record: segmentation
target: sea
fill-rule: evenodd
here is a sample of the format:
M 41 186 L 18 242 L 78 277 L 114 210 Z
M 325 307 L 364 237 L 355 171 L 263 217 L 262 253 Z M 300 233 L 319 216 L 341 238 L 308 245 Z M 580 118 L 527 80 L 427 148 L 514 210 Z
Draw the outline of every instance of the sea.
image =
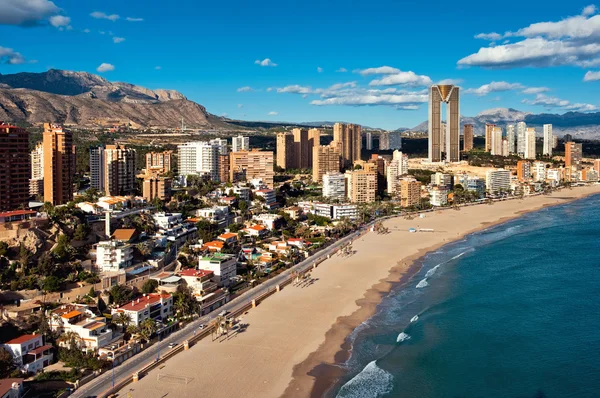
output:
M 381 302 L 375 315 L 356 328 L 349 338 L 352 346 L 350 358 L 343 366 L 347 374 L 328 395 L 337 398 L 396 397 L 478 397 L 552 398 L 557 397 L 600 397 L 600 195 L 522 215 L 518 219 L 475 233 L 425 256 L 421 261 L 422 268 L 407 282 L 394 288 Z

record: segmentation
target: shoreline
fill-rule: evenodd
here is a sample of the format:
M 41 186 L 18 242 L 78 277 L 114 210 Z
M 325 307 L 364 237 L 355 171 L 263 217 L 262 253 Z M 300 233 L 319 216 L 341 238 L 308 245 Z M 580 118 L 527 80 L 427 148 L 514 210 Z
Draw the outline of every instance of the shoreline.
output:
M 238 320 L 245 325 L 244 330 L 223 338 L 202 340 L 187 350 L 176 355 L 135 383 L 124 388 L 120 394 L 130 393 L 132 397 L 157 398 L 172 395 L 183 397 L 196 397 L 200 387 L 205 395 L 215 397 L 238 396 L 242 390 L 245 397 L 295 397 L 324 396 L 346 373 L 342 366 L 352 349 L 348 337 L 356 327 L 374 314 L 382 300 L 392 288 L 401 288 L 422 266 L 421 258 L 428 253 L 475 232 L 487 229 L 548 206 L 564 204 L 591 195 L 600 194 L 600 184 L 556 192 L 551 195 L 497 202 L 492 205 L 467 206 L 458 211 L 450 209 L 425 213 L 424 217 L 407 220 L 400 216 L 383 221 L 390 230 L 388 234 L 367 233 L 352 242 L 353 254 L 348 256 L 333 255 L 311 271 L 310 283 L 300 286 L 287 285 L 272 297 L 242 315 Z M 186 384 L 158 380 L 158 374 L 182 376 L 192 381 Z M 432 229 L 432 232 L 410 233 L 409 228 Z
M 400 289 L 410 281 L 412 277 L 422 269 L 424 257 L 429 253 L 460 240 L 470 235 L 490 229 L 520 218 L 524 215 L 548 208 L 566 204 L 600 194 L 600 192 L 589 192 L 574 196 L 557 203 L 547 203 L 528 209 L 519 211 L 511 216 L 506 216 L 492 222 L 483 222 L 477 227 L 460 234 L 456 238 L 438 243 L 426 248 L 411 256 L 402 259 L 389 270 L 389 275 L 372 286 L 356 302 L 359 308 L 352 314 L 338 318 L 325 335 L 325 339 L 316 351 L 312 353 L 303 361 L 294 366 L 291 381 L 282 396 L 287 397 L 297 396 L 298 391 L 307 391 L 309 381 L 306 376 L 313 378 L 309 394 L 302 396 L 319 397 L 331 396 L 330 394 L 341 387 L 341 380 L 349 373 L 343 366 L 352 354 L 352 346 L 348 339 L 355 329 L 364 322 L 376 314 L 378 306 L 391 291 L 396 288 Z M 557 194 L 565 192 L 566 188 L 552 193 Z M 441 211 L 452 211 L 452 209 L 445 209 Z M 531 198 L 526 198 L 519 201 L 525 201 Z M 409 267 L 403 270 L 402 265 Z M 573 191 L 567 189 L 566 194 Z

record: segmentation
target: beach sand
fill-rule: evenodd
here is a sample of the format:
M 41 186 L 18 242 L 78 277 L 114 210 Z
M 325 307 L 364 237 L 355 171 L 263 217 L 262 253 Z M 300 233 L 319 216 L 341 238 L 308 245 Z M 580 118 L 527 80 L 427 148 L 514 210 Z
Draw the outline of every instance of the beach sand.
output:
M 152 398 L 157 397 L 280 397 L 322 396 L 343 373 L 341 368 L 331 365 L 343 362 L 349 354 L 345 342 L 348 335 L 361 323 L 372 315 L 381 299 L 395 283 L 401 283 L 417 270 L 418 264 L 414 262 L 426 253 L 471 233 L 514 218 L 524 213 L 600 192 L 600 185 L 561 190 L 551 195 L 466 207 L 458 211 L 452 209 L 427 213 L 424 218 L 409 220 L 395 218 L 384 222 L 391 232 L 382 236 L 371 231 L 353 243 L 354 255 L 347 257 L 334 255 L 311 273 L 316 282 L 306 287 L 287 286 L 241 318 L 241 322 L 248 325 L 246 331 L 213 341 L 209 337 L 171 359 L 135 383 L 128 385 L 120 392 L 120 396 Z M 158 374 L 190 377 L 187 385 L 176 378 L 157 379 Z M 408 228 L 433 228 L 434 232 L 409 233 Z

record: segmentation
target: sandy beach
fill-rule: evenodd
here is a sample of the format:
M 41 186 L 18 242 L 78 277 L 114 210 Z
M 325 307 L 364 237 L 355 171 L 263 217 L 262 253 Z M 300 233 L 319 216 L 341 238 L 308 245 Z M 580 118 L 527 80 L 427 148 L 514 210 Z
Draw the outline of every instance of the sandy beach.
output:
M 425 217 L 408 220 L 401 218 L 390 219 L 384 223 L 390 230 L 390 234 L 380 235 L 370 232 L 353 243 L 355 253 L 350 257 L 332 256 L 311 273 L 315 283 L 302 287 L 288 286 L 263 302 L 241 318 L 241 322 L 248 325 L 247 330 L 213 341 L 209 337 L 171 359 L 135 383 L 127 386 L 118 395 L 144 398 L 209 396 L 214 397 L 298 397 L 321 396 L 337 380 L 342 368 L 330 365 L 344 361 L 349 353 L 343 342 L 353 329 L 373 314 L 377 305 L 394 284 L 401 283 L 413 273 L 418 265 L 415 261 L 426 253 L 468 234 L 517 217 L 523 213 L 566 202 L 600 192 L 600 185 L 561 190 L 551 195 L 505 201 L 487 205 L 465 207 L 460 210 L 447 210 L 427 213 Z M 159 374 L 189 377 L 187 384 L 174 377 L 157 380 Z M 434 232 L 409 233 L 408 228 L 432 228 Z

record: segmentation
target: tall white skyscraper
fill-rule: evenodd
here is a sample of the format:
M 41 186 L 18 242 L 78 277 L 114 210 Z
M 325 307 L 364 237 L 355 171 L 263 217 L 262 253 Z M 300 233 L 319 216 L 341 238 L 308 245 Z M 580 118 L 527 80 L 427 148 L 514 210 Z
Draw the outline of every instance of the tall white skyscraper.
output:
M 497 155 L 501 156 L 502 154 L 502 129 L 499 127 L 495 127 L 492 129 L 491 144 L 491 149 L 490 151 L 492 155 Z
M 373 142 L 372 137 L 372 133 L 368 131 L 366 132 L 365 133 L 365 145 L 367 150 L 372 150 L 372 144 Z
M 525 147 L 526 135 L 525 137 L 527 127 L 525 123 L 526 122 L 518 122 L 517 125 L 517 154 L 519 154 L 519 156 L 524 156 L 525 152 Z
M 247 151 L 249 150 L 249 137 L 241 136 L 241 135 L 236 137 L 232 137 L 232 152 Z
M 397 150 L 393 151 L 393 157 L 388 166 L 386 171 L 387 183 L 387 190 L 389 195 L 394 195 L 399 187 L 399 178 L 400 176 L 408 174 L 408 156 Z
M 536 147 L 535 149 L 536 142 L 535 138 L 536 138 L 535 128 L 527 128 L 525 134 L 525 143 L 524 158 L 529 159 L 536 159 Z
M 552 155 L 552 151 L 554 143 L 554 137 L 552 131 L 552 124 L 544 124 L 543 127 L 543 155 L 550 156 Z
M 343 173 L 337 172 L 328 172 L 323 175 L 323 197 L 333 199 L 337 199 L 342 201 L 346 198 L 345 183 L 345 177 Z
M 509 153 L 515 153 L 516 151 L 516 143 L 517 143 L 515 127 L 513 124 L 509 124 L 511 125 L 507 125 L 507 129 L 506 132 L 508 144 L 508 149 Z
M 178 146 L 178 163 L 179 173 L 181 176 L 196 175 L 209 175 L 211 179 L 216 182 L 220 182 L 219 173 L 219 157 L 222 147 L 217 142 L 213 143 L 205 142 L 189 142 Z

